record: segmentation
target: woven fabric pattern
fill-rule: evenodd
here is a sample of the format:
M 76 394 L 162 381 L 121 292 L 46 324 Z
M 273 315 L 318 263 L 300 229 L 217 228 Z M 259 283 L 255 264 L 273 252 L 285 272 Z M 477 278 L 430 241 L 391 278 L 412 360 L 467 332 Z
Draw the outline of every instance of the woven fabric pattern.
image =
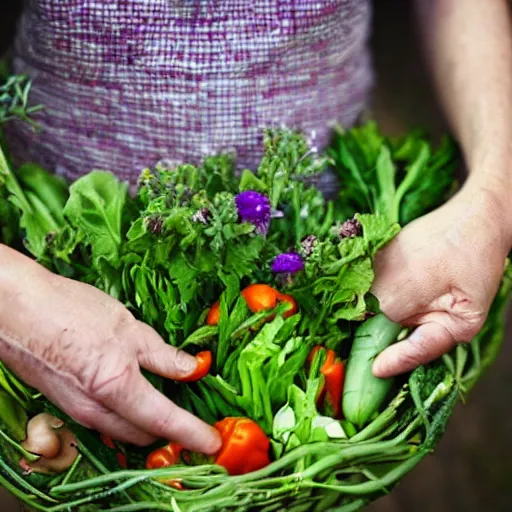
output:
M 285 126 L 302 130 L 320 147 L 327 142 L 332 122 L 352 125 L 365 106 L 372 79 L 367 45 L 371 0 L 28 0 L 14 47 L 16 72 L 29 72 L 34 80 L 32 102 L 45 104 L 46 110 L 37 117 L 42 130 L 36 135 L 24 123 L 12 123 L 8 135 L 16 159 L 35 160 L 73 179 L 93 168 L 109 169 L 133 183 L 144 167 L 163 159 L 174 161 L 199 161 L 204 155 L 223 150 L 235 150 L 240 167 L 253 167 L 261 155 L 261 130 L 265 127 Z

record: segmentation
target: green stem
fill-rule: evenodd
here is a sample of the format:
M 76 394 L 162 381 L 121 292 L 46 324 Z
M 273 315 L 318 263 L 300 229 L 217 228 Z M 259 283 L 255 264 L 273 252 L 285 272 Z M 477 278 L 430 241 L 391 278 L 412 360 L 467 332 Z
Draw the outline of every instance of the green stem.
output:
M 145 479 L 145 477 L 139 477 L 124 482 L 110 489 L 101 491 L 91 495 L 84 497 L 49 508 L 47 512 L 56 512 L 73 510 L 82 505 L 89 503 L 93 503 L 107 498 L 116 494 L 120 493 L 133 486 Z
M 350 438 L 349 442 L 357 443 L 372 438 L 381 432 L 383 428 L 387 427 L 389 423 L 395 420 L 397 415 L 397 411 L 400 406 L 405 400 L 409 394 L 407 385 L 405 385 L 384 411 L 366 427 L 358 433 Z
M 11 494 L 21 501 L 26 504 L 31 508 L 45 512 L 48 511 L 46 507 L 35 502 L 26 494 L 13 485 L 6 479 L 0 475 L 0 486 L 6 490 Z
M 402 464 L 392 470 L 383 477 L 379 479 L 357 484 L 342 484 L 338 485 L 324 484 L 312 481 L 305 481 L 301 484 L 306 487 L 316 488 L 335 491 L 349 495 L 366 495 L 382 491 L 398 481 L 409 472 L 426 456 L 427 452 L 419 452 L 418 454 L 408 459 Z
M 134 512 L 146 510 L 155 511 L 160 511 L 175 512 L 176 510 L 175 506 L 171 504 L 166 504 L 154 501 L 148 501 L 144 502 L 135 503 L 128 505 L 123 505 L 107 509 L 110 512 Z
M 34 462 L 40 459 L 40 456 L 31 453 L 26 450 L 18 443 L 12 439 L 0 428 L 0 436 L 19 453 L 30 462 Z
M 25 489 L 26 493 L 30 494 L 50 503 L 57 503 L 57 501 L 49 496 L 40 491 L 27 482 L 22 476 L 12 469 L 5 461 L 1 456 L 0 459 L 0 468 L 2 472 L 9 478 L 16 483 L 21 487 Z
M 66 485 L 69 480 L 82 460 L 83 456 L 82 454 L 78 454 L 78 455 L 73 464 L 68 471 L 65 476 L 60 485 Z
M 359 499 L 357 500 L 352 502 L 341 506 L 339 507 L 333 508 L 332 507 L 331 512 L 356 512 L 363 509 L 363 507 L 365 507 L 368 502 L 368 500 L 364 499 Z
M 207 480 L 217 476 L 208 474 L 210 471 L 221 472 L 225 475 L 225 471 L 217 466 L 208 466 L 186 467 L 180 467 L 172 467 L 153 470 L 125 470 L 114 472 L 106 472 L 106 474 L 85 480 L 64 485 L 55 486 L 52 490 L 52 495 L 56 496 L 74 493 L 80 491 L 85 491 L 91 488 L 103 487 L 117 481 L 128 479 L 134 479 L 138 478 L 147 479 L 157 479 L 161 478 L 170 479 L 180 479 L 185 480 L 189 474 L 193 477 L 199 474 L 203 474 Z
M 79 450 L 89 461 L 97 470 L 104 474 L 110 474 L 109 470 L 98 460 L 96 458 L 85 445 L 81 442 L 79 442 Z M 128 502 L 132 504 L 133 500 L 125 491 L 123 493 Z M 51 492 L 53 495 L 53 488 Z

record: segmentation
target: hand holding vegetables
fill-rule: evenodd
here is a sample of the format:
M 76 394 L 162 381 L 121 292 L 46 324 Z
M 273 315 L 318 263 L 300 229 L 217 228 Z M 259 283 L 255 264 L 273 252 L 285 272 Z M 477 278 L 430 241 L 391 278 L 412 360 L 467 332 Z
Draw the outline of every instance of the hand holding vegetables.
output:
M 176 440 L 189 449 L 213 454 L 220 447 L 220 438 L 216 431 L 189 413 L 179 408 L 150 385 L 140 372 L 140 367 L 159 375 L 178 380 L 188 377 L 196 371 L 196 359 L 168 345 L 148 326 L 138 321 L 117 301 L 91 286 L 53 275 L 35 263 L 0 244 L 0 358 L 27 383 L 38 389 L 81 424 L 116 439 L 140 445 L 148 444 L 158 437 Z
M 498 201 L 490 192 L 473 188 L 469 183 L 463 190 L 444 206 L 406 226 L 396 239 L 377 256 L 374 292 L 380 300 L 382 310 L 389 318 L 404 325 L 418 327 L 406 340 L 391 346 L 376 359 L 373 369 L 376 376 L 385 377 L 411 370 L 419 365 L 433 360 L 452 349 L 457 342 L 469 342 L 481 329 L 502 277 L 506 256 L 512 244 L 511 229 L 511 217 L 506 206 Z

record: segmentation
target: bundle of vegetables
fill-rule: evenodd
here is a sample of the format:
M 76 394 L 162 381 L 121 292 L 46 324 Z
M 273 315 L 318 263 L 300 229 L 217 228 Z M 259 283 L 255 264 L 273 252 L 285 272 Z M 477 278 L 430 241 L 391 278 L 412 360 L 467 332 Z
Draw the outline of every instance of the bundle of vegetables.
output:
M 14 169 L 0 152 L 0 240 L 26 251 L 55 273 L 92 284 L 121 301 L 140 319 L 152 326 L 171 344 L 197 355 L 198 371 L 188 382 L 172 382 L 147 373 L 152 384 L 179 404 L 218 428 L 224 444 L 216 457 L 206 457 L 164 440 L 146 449 L 121 445 L 77 424 L 0 364 L 0 483 L 34 509 L 50 511 L 141 510 L 198 511 L 357 510 L 389 491 L 435 447 L 459 398 L 463 397 L 493 360 L 503 338 L 503 313 L 511 288 L 508 268 L 484 329 L 469 346 L 459 346 L 452 354 L 399 379 L 380 380 L 370 373 L 374 356 L 407 332 L 380 313 L 377 299 L 370 294 L 373 277 L 372 262 L 376 252 L 393 238 L 403 225 L 441 203 L 448 196 L 457 159 L 457 149 L 447 140 L 435 152 L 420 132 L 395 141 L 381 136 L 374 122 L 345 132 L 340 130 L 325 157 L 310 148 L 299 133 L 272 130 L 265 134 L 265 152 L 258 170 L 237 175 L 231 155 L 211 156 L 200 166 L 158 164 L 142 173 L 136 197 L 130 197 L 127 187 L 108 172 L 93 171 L 70 186 L 32 163 Z M 335 201 L 327 201 L 316 186 L 321 171 L 330 166 L 340 179 L 340 195 Z M 25 84 L 24 80 L 6 85 L 0 104 L 6 120 Z

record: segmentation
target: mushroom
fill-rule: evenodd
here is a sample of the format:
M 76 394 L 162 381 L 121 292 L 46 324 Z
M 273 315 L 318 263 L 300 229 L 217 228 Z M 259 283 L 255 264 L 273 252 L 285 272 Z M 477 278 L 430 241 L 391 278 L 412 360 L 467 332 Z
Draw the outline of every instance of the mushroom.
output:
M 29 462 L 25 459 L 20 460 L 20 467 L 27 473 L 34 472 L 47 474 L 58 473 L 66 470 L 73 464 L 78 456 L 78 451 L 76 447 L 76 438 L 70 430 L 66 428 L 61 420 L 47 413 L 42 413 L 29 420 L 27 427 L 27 438 L 22 444 L 25 450 L 40 456 L 38 460 L 34 462 Z

